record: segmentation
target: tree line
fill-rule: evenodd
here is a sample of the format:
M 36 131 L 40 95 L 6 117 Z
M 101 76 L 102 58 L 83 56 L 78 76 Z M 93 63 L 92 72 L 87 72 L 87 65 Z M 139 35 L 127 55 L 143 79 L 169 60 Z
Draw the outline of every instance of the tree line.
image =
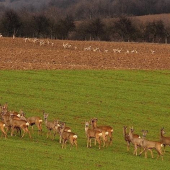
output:
M 125 16 L 127 15 L 122 15 L 113 19 L 105 19 L 98 17 L 96 18 L 83 20 L 79 21 L 75 21 L 75 19 L 72 15 L 68 15 L 64 17 L 51 17 L 45 13 L 37 13 L 19 12 L 11 9 L 5 11 L 0 17 L 0 33 L 4 36 L 10 37 L 14 35 L 20 37 L 30 37 L 43 38 L 60 39 L 83 40 L 88 40 L 111 41 L 122 41 L 129 42 L 127 41 L 142 42 L 169 43 L 170 28 L 164 24 L 163 20 L 157 20 L 150 22 L 143 23 L 135 20 L 130 17 Z
M 30 1 L 22 0 L 0 0 L 0 13 L 4 11 L 9 8 L 20 10 L 23 8 L 25 8 L 24 10 L 28 11 L 32 13 L 37 11 L 38 10 L 40 12 L 44 12 L 49 15 L 58 15 L 64 17 L 68 15 L 72 15 L 75 19 L 76 20 L 89 19 L 101 17 L 102 18 L 110 18 L 124 14 L 125 15 L 137 16 L 153 14 L 170 13 L 170 1 L 168 0 L 40 0 L 42 1 L 34 0 L 28 0 Z

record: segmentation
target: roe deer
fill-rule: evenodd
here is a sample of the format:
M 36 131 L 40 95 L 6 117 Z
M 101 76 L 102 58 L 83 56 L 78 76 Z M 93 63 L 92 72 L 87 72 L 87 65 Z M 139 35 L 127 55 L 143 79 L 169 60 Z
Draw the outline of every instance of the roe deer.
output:
M 10 131 L 12 126 L 10 120 L 10 116 L 13 116 L 13 120 L 14 119 L 20 120 L 20 115 L 16 114 L 18 115 L 13 115 L 13 112 L 9 111 L 10 112 L 3 112 L 1 116 L 2 116 L 2 119 L 5 124 L 5 126 L 7 129 L 6 133 L 8 133 L 9 129 Z M 15 127 L 16 130 L 18 130 L 16 131 L 20 133 L 20 137 L 21 135 L 21 129 L 19 127 Z
M 26 118 L 25 115 L 25 114 L 22 110 L 21 112 L 21 119 L 24 120 L 25 118 L 26 122 L 27 120 L 29 124 L 32 128 L 32 133 L 33 131 L 33 125 L 36 125 L 38 129 L 38 135 L 42 135 L 42 118 L 38 116 L 34 116 Z
M 71 132 L 71 128 L 70 127 L 66 127 L 64 122 L 59 122 L 59 125 L 57 126 L 58 128 L 58 133 L 61 134 L 62 127 L 63 128 L 64 126 L 64 131 L 67 132 Z M 59 143 L 63 142 L 62 141 L 61 135 L 60 136 Z
M 75 145 L 77 150 L 77 135 L 75 133 L 71 132 L 64 131 L 65 127 L 65 123 L 64 122 L 61 126 L 60 134 L 62 139 L 62 149 L 67 147 L 66 146 L 67 141 L 71 142 L 70 143 L 70 150 L 73 145 Z
M 143 130 L 143 140 L 141 142 L 141 146 L 142 146 L 144 150 L 140 152 L 139 156 L 140 155 L 145 151 L 145 158 L 147 158 L 147 152 L 149 149 L 151 153 L 151 157 L 153 158 L 153 154 L 152 149 L 155 149 L 157 151 L 158 155 L 157 159 L 158 158 L 161 156 L 163 161 L 163 157 L 162 150 L 163 144 L 159 142 L 155 141 L 146 140 L 145 137 L 146 139 L 146 135 L 148 132 L 147 130 Z
M 15 128 L 19 128 L 23 130 L 23 132 L 22 139 L 24 137 L 25 133 L 28 133 L 30 138 L 31 138 L 31 135 L 28 129 L 29 123 L 27 121 L 23 120 L 19 120 L 13 119 L 13 117 L 14 116 L 10 115 L 10 118 L 9 118 L 12 130 L 11 131 L 11 136 L 13 136 L 13 133 Z
M 164 128 L 161 129 L 160 138 L 160 142 L 163 144 L 164 148 L 164 154 L 165 152 L 165 146 L 168 145 L 170 146 L 170 137 L 166 137 L 164 136 L 165 132 Z
M 143 140 L 140 136 L 136 138 L 137 137 L 132 136 L 135 134 L 133 134 L 134 130 L 133 128 L 134 127 L 130 128 L 129 134 L 130 140 L 134 146 L 134 150 L 133 155 L 134 153 L 137 157 L 137 148 L 140 147 L 141 147 L 141 143 Z
M 58 127 L 58 120 L 52 121 L 48 121 L 47 119 L 49 115 L 48 113 L 43 113 L 44 118 L 46 127 L 48 131 L 47 134 L 47 139 L 49 136 L 49 132 L 51 137 L 51 131 L 53 131 L 53 135 L 52 139 L 53 141 L 56 133 L 56 127 Z
M 101 143 L 102 131 L 98 129 L 90 129 L 89 126 L 90 125 L 89 122 L 85 122 L 85 132 L 87 139 L 87 149 L 89 146 L 89 144 L 91 148 L 91 139 L 93 138 L 98 142 L 99 148 L 100 150 L 101 146 Z
M 127 145 L 127 151 L 129 151 L 130 144 L 131 142 L 129 134 L 127 131 L 127 126 L 124 126 L 123 128 L 123 132 L 124 140 L 126 141 Z M 138 138 L 141 137 L 137 134 L 133 134 L 133 138 Z
M 91 119 L 92 128 L 95 129 L 101 129 L 103 131 L 108 132 L 108 136 L 110 140 L 109 141 L 109 146 L 112 142 L 112 138 L 113 128 L 110 126 L 97 126 L 97 120 L 99 119 L 95 118 L 92 118 L 94 119 Z

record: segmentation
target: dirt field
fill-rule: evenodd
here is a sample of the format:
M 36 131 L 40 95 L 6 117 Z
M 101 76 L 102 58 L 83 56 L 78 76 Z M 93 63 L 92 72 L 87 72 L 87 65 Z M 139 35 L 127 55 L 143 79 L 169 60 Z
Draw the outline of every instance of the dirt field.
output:
M 16 70 L 49 69 L 47 70 L 54 69 L 110 69 L 143 69 L 147 70 L 164 69 L 170 69 L 170 45 L 166 44 L 159 44 L 137 43 L 126 43 L 104 42 L 88 41 L 84 42 L 80 41 L 70 41 L 52 40 L 48 40 L 16 38 L 15 39 L 2 37 L 0 40 L 0 70 L 11 69 Z M 63 45 L 64 42 L 65 48 Z

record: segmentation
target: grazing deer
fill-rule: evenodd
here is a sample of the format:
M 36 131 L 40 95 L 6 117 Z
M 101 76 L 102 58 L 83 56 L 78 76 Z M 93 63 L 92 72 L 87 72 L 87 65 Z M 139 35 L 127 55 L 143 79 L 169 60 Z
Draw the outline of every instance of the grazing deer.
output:
M 164 136 L 165 132 L 163 127 L 161 130 L 160 137 L 160 142 L 163 144 L 164 148 L 164 154 L 165 152 L 165 146 L 168 145 L 170 146 L 170 137 L 166 137 Z
M 112 142 L 112 138 L 113 128 L 110 126 L 97 126 L 97 118 L 92 118 L 94 119 L 91 119 L 92 128 L 95 129 L 100 129 L 105 132 L 108 132 L 108 136 L 110 140 L 109 142 L 109 146 Z
M 91 139 L 93 138 L 98 142 L 99 148 L 100 150 L 101 146 L 101 142 L 102 132 L 100 129 L 90 129 L 89 126 L 90 126 L 89 122 L 85 122 L 85 132 L 87 139 L 87 149 L 89 146 L 89 144 L 91 148 Z
M 146 139 L 146 134 L 149 132 L 146 130 L 141 131 L 143 132 L 143 140 L 141 142 L 141 146 L 142 146 L 144 150 L 140 152 L 139 156 L 140 155 L 145 151 L 145 158 L 147 158 L 147 153 L 148 149 L 151 153 L 151 157 L 153 158 L 153 154 L 152 149 L 155 149 L 157 151 L 158 155 L 157 160 L 161 155 L 163 161 L 163 157 L 162 150 L 163 144 L 159 142 L 155 141 L 146 140 L 145 137 Z
M 129 134 L 127 131 L 127 126 L 124 126 L 123 129 L 123 135 L 125 140 L 127 144 L 127 151 L 129 151 L 130 144 L 131 142 Z M 133 138 L 139 138 L 140 136 L 136 134 L 133 134 Z
M 20 112 L 21 116 L 21 119 L 24 120 L 28 121 L 29 124 L 32 128 L 32 133 L 33 131 L 33 125 L 36 125 L 38 129 L 38 135 L 42 135 L 42 118 L 41 118 L 38 116 L 34 116 L 26 118 L 25 115 L 26 114 L 22 111 Z
M 0 128 L 2 132 L 3 133 L 5 138 L 7 137 L 7 134 L 4 129 L 5 127 L 5 123 L 1 121 L 0 122 Z
M 43 113 L 44 118 L 45 122 L 45 125 L 48 131 L 47 134 L 47 139 L 49 136 L 49 132 L 51 137 L 51 131 L 53 131 L 54 135 L 53 133 L 53 137 L 52 139 L 53 141 L 56 133 L 56 126 L 58 129 L 58 123 L 59 125 L 58 120 L 52 121 L 48 121 L 47 119 L 49 115 L 48 113 Z
M 13 133 L 15 128 L 19 128 L 23 130 L 24 134 L 23 132 L 22 139 L 24 137 L 25 133 L 28 133 L 30 138 L 31 138 L 31 135 L 28 129 L 29 123 L 27 121 L 23 120 L 21 120 L 13 119 L 13 117 L 11 114 L 9 119 L 11 126 L 12 129 L 11 130 L 11 136 L 13 136 Z
M 133 154 L 137 156 L 137 148 L 140 147 L 141 147 L 141 143 L 143 140 L 140 136 L 137 138 L 133 136 L 134 134 L 133 135 L 134 129 L 132 128 L 134 127 L 130 128 L 129 135 L 130 140 L 134 146 L 134 150 Z
M 65 123 L 64 122 L 61 126 L 60 135 L 62 139 L 62 149 L 67 147 L 66 146 L 67 141 L 71 142 L 70 143 L 70 150 L 73 145 L 75 145 L 77 150 L 77 135 L 75 133 L 71 132 L 64 131 L 65 127 Z

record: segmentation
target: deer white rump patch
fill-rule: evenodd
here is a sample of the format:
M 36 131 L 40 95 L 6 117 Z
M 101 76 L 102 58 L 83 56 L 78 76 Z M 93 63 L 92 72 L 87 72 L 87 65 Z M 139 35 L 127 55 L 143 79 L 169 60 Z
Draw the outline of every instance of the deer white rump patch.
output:
M 29 126 L 29 123 L 27 121 L 26 125 Z
M 78 135 L 73 135 L 73 139 L 74 137 L 76 140 L 77 136 Z
M 42 122 L 42 120 L 39 120 L 39 122 Z
M 17 117 L 21 117 L 20 114 L 17 114 Z
M 108 135 L 109 133 L 110 132 L 105 132 L 105 135 Z
M 100 136 L 102 136 L 102 133 L 97 134 Z
M 67 130 L 67 132 L 71 132 L 71 130 Z
M 113 132 L 113 129 L 110 131 Z
M 140 136 L 137 138 L 142 138 Z
M 5 124 L 3 124 L 3 127 L 5 127 Z

